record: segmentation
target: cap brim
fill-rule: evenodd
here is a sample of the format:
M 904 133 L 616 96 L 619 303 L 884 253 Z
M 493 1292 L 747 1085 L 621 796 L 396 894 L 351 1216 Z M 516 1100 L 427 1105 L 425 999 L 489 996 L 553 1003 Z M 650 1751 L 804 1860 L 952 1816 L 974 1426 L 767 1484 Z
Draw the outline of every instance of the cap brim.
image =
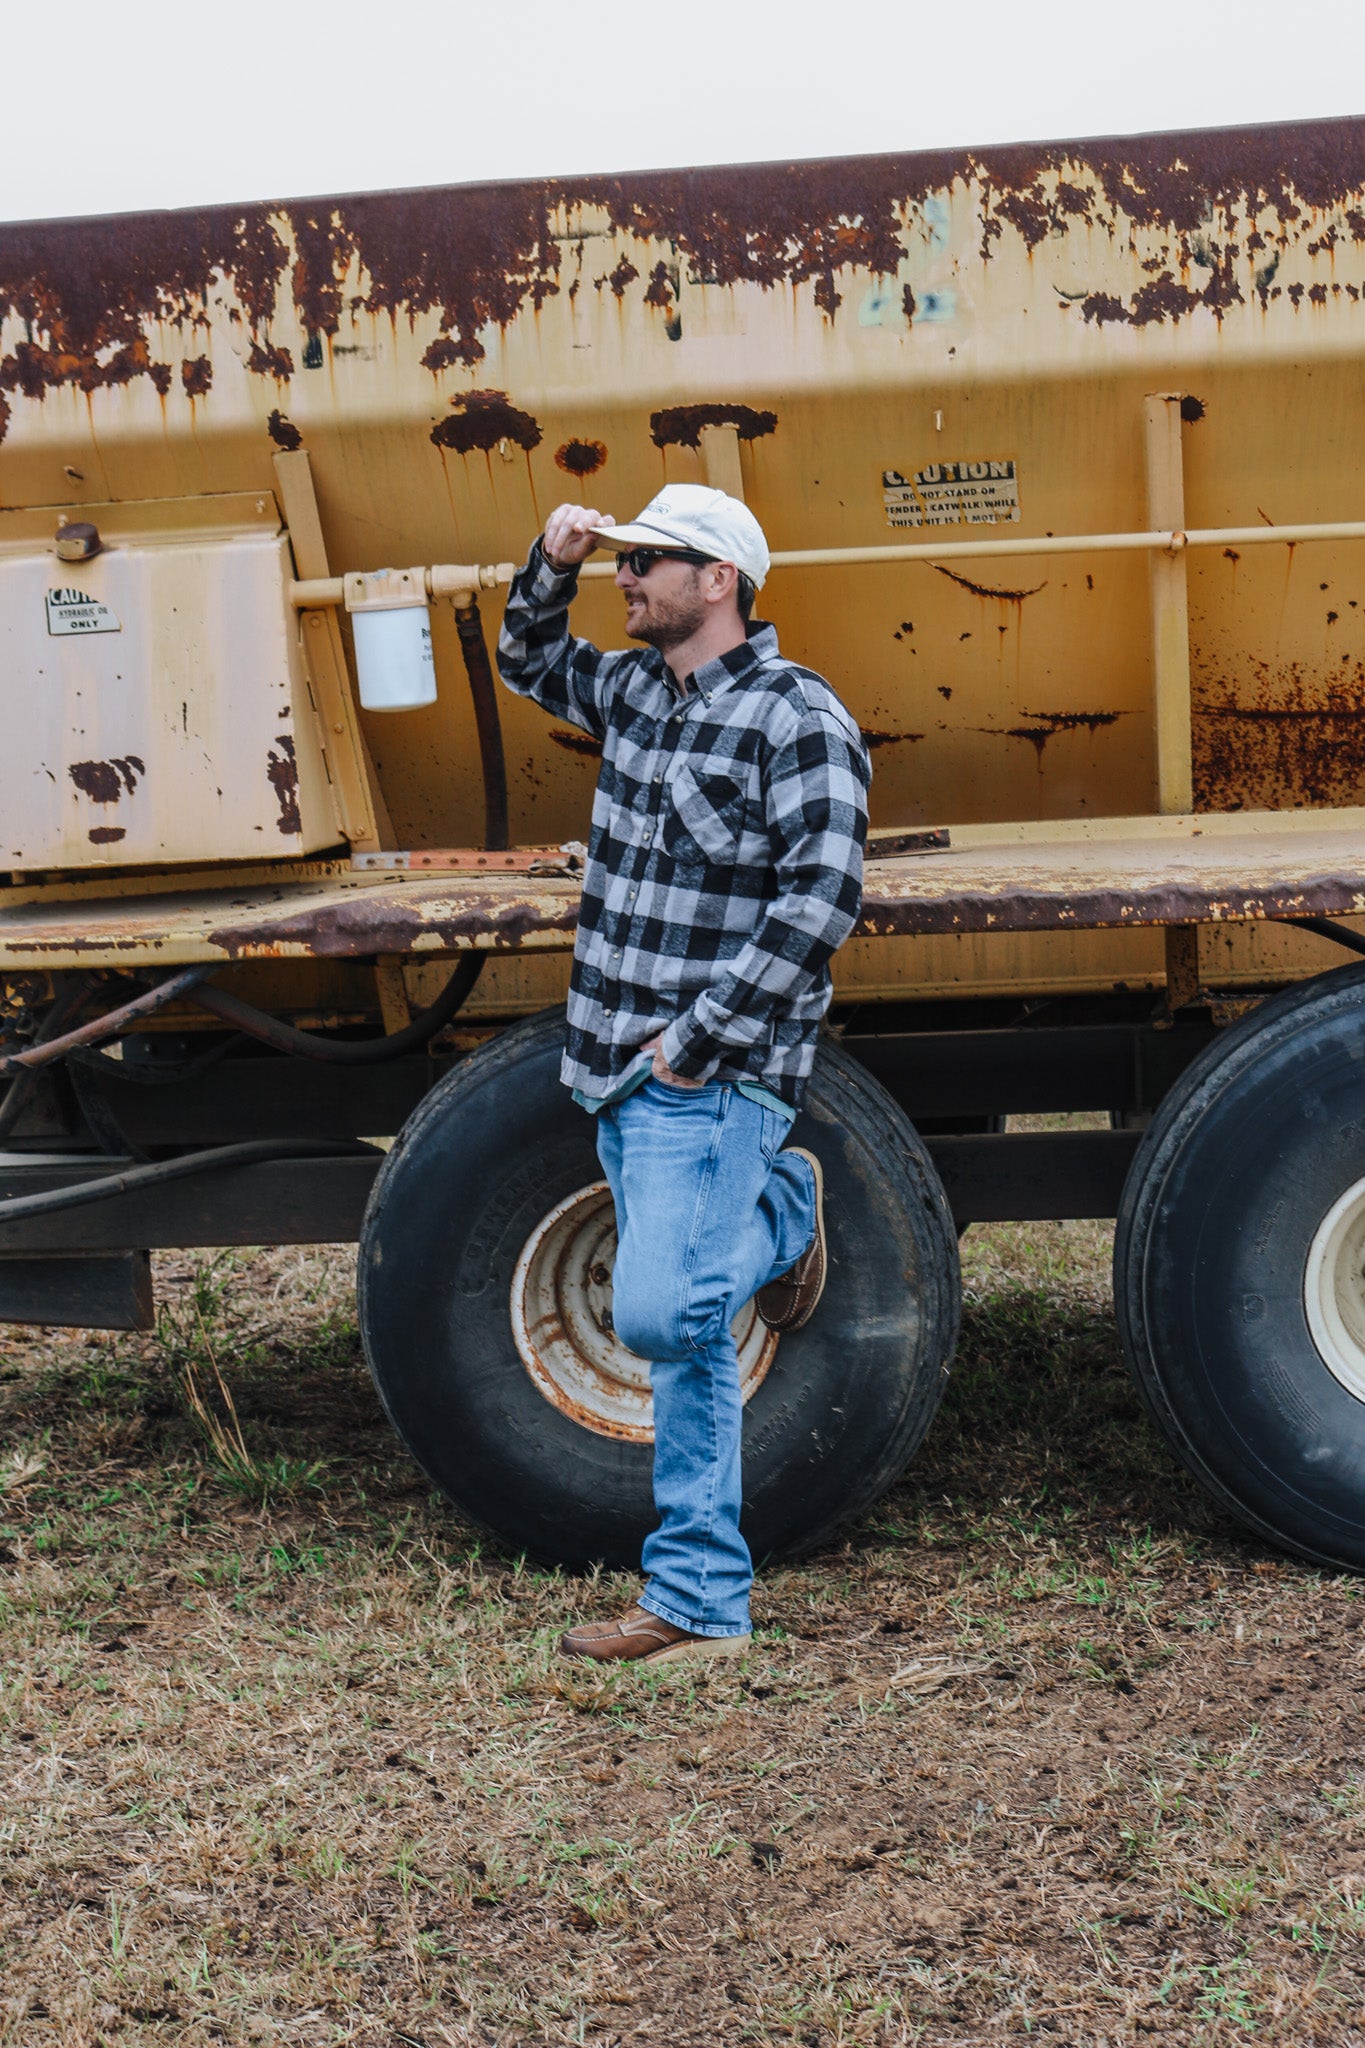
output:
M 611 549 L 625 551 L 641 546 L 692 552 L 698 552 L 695 541 L 657 527 L 637 522 L 623 526 L 603 527 L 591 529 L 596 541 Z

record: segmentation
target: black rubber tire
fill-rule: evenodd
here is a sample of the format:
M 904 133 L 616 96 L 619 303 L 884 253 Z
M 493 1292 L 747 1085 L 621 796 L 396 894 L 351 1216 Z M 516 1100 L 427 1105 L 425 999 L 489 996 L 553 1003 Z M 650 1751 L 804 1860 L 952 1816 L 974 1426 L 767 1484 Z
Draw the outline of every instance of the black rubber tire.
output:
M 564 1022 L 559 1011 L 511 1029 L 461 1065 L 423 1100 L 387 1157 L 366 1210 L 359 1250 L 359 1317 L 366 1354 L 388 1417 L 413 1456 L 443 1494 L 514 1549 L 562 1566 L 638 1566 L 641 1541 L 653 1524 L 650 1444 L 611 1439 L 576 1422 L 540 1394 L 517 1354 L 508 1310 L 512 1271 L 529 1234 L 554 1203 L 600 1177 L 591 1122 L 558 1081 Z M 745 1534 L 757 1561 L 806 1549 L 873 1502 L 899 1474 L 921 1441 L 940 1399 L 958 1328 L 960 1284 L 953 1222 L 933 1163 L 903 1113 L 856 1061 L 826 1040 L 793 1139 L 819 1155 L 825 1172 L 829 1275 L 822 1304 L 804 1330 L 787 1335 L 744 1413 Z
M 1125 1354 L 1151 1416 L 1185 1465 L 1221 1503 L 1262 1536 L 1321 1565 L 1365 1569 L 1365 1406 L 1327 1369 L 1312 1338 L 1303 1301 L 1306 1258 L 1320 1222 L 1343 1193 L 1365 1174 L 1365 967 L 1349 967 L 1308 980 L 1259 1007 L 1200 1056 L 1164 1098 L 1135 1156 L 1124 1190 L 1115 1240 L 1115 1297 Z

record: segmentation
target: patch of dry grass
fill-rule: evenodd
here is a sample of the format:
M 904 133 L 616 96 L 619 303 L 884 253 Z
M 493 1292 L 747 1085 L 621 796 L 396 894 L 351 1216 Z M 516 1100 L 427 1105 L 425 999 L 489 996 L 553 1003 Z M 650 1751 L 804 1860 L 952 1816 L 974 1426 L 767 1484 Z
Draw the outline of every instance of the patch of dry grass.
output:
M 628 1598 L 627 1583 L 566 1581 L 496 1552 L 433 1499 L 388 1434 L 358 1356 L 346 1249 L 164 1261 L 167 1315 L 154 1339 L 10 1331 L 0 1349 L 0 2045 L 185 2044 L 657 2044 L 1105 2042 L 1365 2044 L 1365 1863 L 1357 1586 L 1264 1554 L 1197 1495 L 1149 1431 L 1121 1369 L 1107 1293 L 1108 1230 L 1077 1223 L 970 1232 L 964 1247 L 969 1302 L 960 1359 L 941 1419 L 906 1480 L 839 1546 L 760 1580 L 756 1647 L 737 1667 L 605 1676 L 556 1659 L 559 1627 Z M 210 1343 L 240 1420 L 245 1477 L 184 1402 L 185 1360 L 220 1421 L 227 1413 L 203 1366 Z

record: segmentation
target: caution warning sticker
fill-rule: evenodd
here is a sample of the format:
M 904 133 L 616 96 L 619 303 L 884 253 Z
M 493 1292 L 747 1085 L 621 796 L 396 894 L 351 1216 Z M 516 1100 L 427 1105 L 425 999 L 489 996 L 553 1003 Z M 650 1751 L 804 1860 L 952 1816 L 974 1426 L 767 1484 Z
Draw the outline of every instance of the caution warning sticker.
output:
M 80 634 L 121 632 L 121 621 L 108 606 L 76 588 L 57 588 L 46 592 L 47 628 L 50 636 L 64 636 Z
M 1015 460 L 991 459 L 930 463 L 909 477 L 896 470 L 883 470 L 883 484 L 887 523 L 894 528 L 1018 522 L 1020 511 Z

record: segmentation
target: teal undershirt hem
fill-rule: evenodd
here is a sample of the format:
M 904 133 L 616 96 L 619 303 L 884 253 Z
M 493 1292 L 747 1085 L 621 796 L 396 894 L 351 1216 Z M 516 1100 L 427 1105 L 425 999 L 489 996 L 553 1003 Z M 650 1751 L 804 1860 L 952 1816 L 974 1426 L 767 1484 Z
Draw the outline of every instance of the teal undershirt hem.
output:
M 606 1107 L 623 1100 L 638 1089 L 651 1076 L 652 1060 L 629 1069 L 617 1087 L 604 1098 L 590 1098 L 577 1088 L 571 1092 L 575 1103 L 590 1114 L 595 1114 Z M 776 1113 L 789 1123 L 795 1122 L 796 1111 L 772 1091 L 755 1082 L 740 1079 L 732 1083 L 741 1094 Z

